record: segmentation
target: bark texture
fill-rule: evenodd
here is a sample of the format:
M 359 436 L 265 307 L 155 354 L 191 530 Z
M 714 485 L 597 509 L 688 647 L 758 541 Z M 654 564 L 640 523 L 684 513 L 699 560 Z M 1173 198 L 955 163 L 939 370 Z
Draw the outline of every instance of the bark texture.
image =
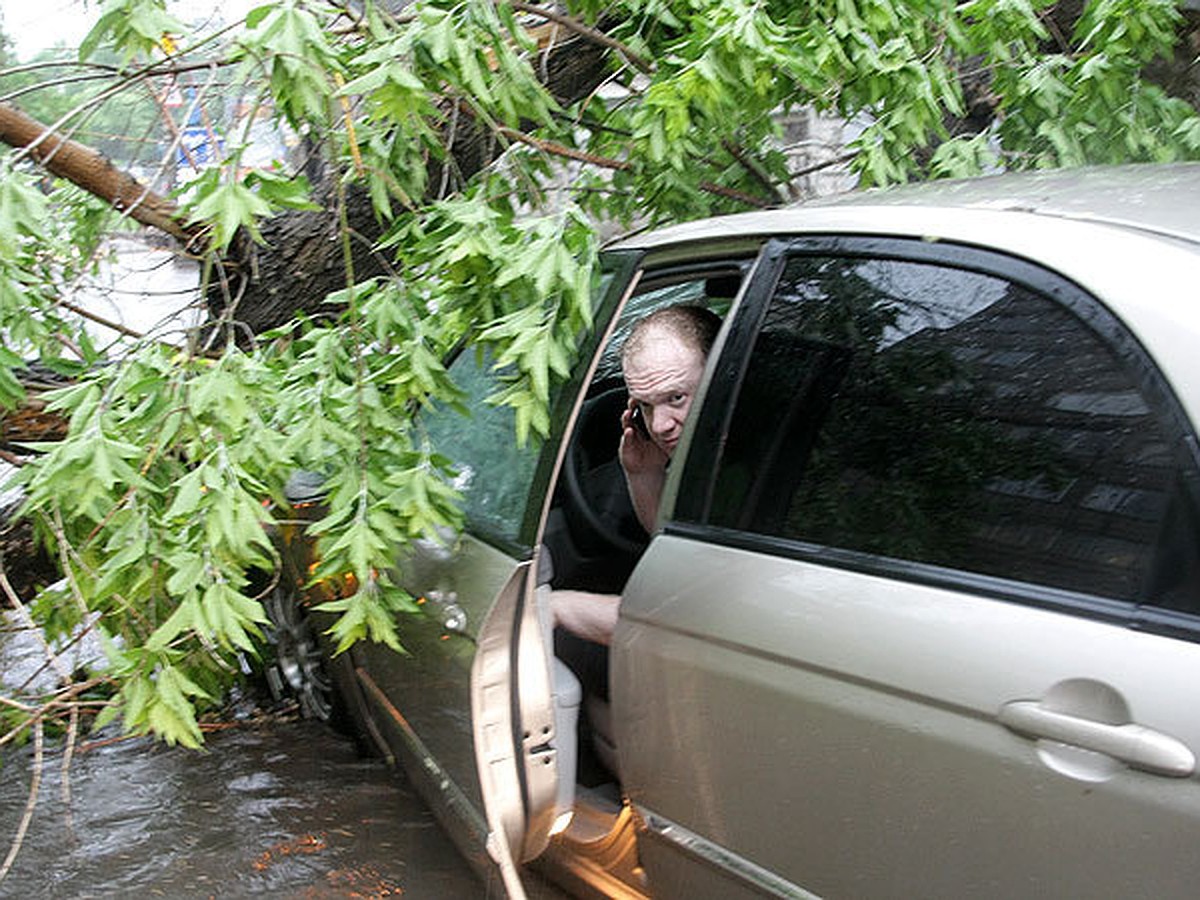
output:
M 9 103 L 0 103 L 0 141 L 17 148 L 27 148 L 29 156 L 53 174 L 64 178 L 107 202 L 139 223 L 161 230 L 186 243 L 193 237 L 192 232 L 179 220 L 177 206 L 170 200 L 155 193 L 128 174 L 118 169 L 105 157 L 95 150 L 72 140 L 65 139 Z

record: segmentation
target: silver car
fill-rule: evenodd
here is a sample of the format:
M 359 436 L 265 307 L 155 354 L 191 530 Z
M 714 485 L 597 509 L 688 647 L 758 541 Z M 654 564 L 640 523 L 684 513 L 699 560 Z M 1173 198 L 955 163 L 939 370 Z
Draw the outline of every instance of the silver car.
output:
M 452 370 L 476 401 L 470 417 L 427 411 L 425 425 L 459 466 L 469 526 L 462 534 L 421 543 L 403 565 L 424 612 L 398 623 L 410 655 L 367 644 L 316 667 L 299 592 L 281 599 L 296 638 L 281 655 L 314 711 L 334 711 L 405 768 L 470 859 L 512 894 L 551 882 L 581 896 L 734 897 L 1194 896 L 1200 883 L 1200 355 L 1200 164 L 1001 176 L 855 195 L 813 205 L 698 222 L 623 241 L 606 252 L 598 313 L 577 373 L 553 397 L 551 439 L 518 448 L 508 413 L 482 403 L 497 376 L 475 352 L 462 353 Z M 713 307 L 725 320 L 671 467 L 653 535 L 644 535 L 633 518 L 615 457 L 625 396 L 614 348 L 631 322 L 651 309 L 681 301 Z M 565 586 L 622 594 L 612 647 L 565 647 L 546 610 L 547 591 Z

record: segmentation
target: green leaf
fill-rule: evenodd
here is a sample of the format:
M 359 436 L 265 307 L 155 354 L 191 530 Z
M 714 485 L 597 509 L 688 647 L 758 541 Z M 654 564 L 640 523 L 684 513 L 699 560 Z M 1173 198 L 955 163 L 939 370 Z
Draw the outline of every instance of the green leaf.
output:
M 0 256 L 15 257 L 21 253 L 23 242 L 30 239 L 42 239 L 45 234 L 43 228 L 48 215 L 48 205 L 46 199 L 37 188 L 32 177 L 27 173 L 13 171 L 6 163 L 0 166 Z
M 303 176 L 289 177 L 263 170 L 254 170 L 246 177 L 245 184 L 252 189 L 256 189 L 258 194 L 272 207 L 308 210 L 319 210 L 323 208 L 311 201 L 308 180 Z
M 239 228 L 245 227 L 256 243 L 264 243 L 257 225 L 257 219 L 268 215 L 272 212 L 271 204 L 240 182 L 224 182 L 199 195 L 191 210 L 188 220 L 191 224 L 204 223 L 213 225 L 213 243 L 221 250 L 227 249 Z
M 156 653 L 162 652 L 180 635 L 188 631 L 205 629 L 196 627 L 201 624 L 196 598 L 193 594 L 180 603 L 166 621 L 155 630 L 145 644 L 146 650 Z
M 128 60 L 140 53 L 149 53 L 154 50 L 165 35 L 185 33 L 188 29 L 183 23 L 166 12 L 164 0 L 106 0 L 101 9 L 101 16 L 80 44 L 79 53 L 80 60 L 87 60 L 107 41 Z
M 247 14 L 245 20 L 247 28 L 252 30 L 258 28 L 264 19 L 276 8 L 272 5 L 265 5 L 251 9 Z
M 164 514 L 164 518 L 168 520 L 177 519 L 192 519 L 199 509 L 202 497 L 206 489 L 203 483 L 203 469 L 198 468 L 193 470 L 179 480 L 175 485 L 176 490 L 171 504 Z M 191 558 L 199 558 L 193 554 Z

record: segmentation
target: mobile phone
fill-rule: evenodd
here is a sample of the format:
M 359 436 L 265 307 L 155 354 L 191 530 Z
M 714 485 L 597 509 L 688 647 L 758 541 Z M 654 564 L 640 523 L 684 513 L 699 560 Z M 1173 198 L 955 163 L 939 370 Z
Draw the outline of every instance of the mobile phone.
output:
M 637 405 L 633 409 L 631 417 L 631 423 L 634 428 L 643 439 L 650 440 L 650 435 L 641 406 Z

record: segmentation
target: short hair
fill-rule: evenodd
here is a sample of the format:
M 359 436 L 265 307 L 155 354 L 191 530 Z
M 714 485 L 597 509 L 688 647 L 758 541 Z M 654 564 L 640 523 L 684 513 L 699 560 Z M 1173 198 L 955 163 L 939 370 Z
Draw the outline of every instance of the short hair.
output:
M 697 351 L 706 359 L 722 324 L 721 317 L 707 308 L 692 304 L 679 304 L 655 310 L 637 321 L 622 344 L 621 361 L 623 368 L 631 356 L 641 350 L 650 332 L 657 328 L 667 331 L 687 346 Z

